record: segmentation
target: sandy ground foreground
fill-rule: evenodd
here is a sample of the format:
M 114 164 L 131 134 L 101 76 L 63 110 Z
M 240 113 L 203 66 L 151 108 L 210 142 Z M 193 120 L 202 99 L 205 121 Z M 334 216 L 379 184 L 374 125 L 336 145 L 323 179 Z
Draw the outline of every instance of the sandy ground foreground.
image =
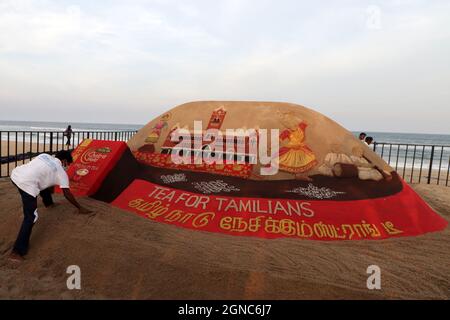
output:
M 400 299 L 450 299 L 450 230 L 417 237 L 378 241 L 320 242 L 288 239 L 268 240 L 192 231 L 150 221 L 88 198 L 80 200 L 96 212 L 95 216 L 89 217 L 74 214 L 75 210 L 61 197 L 57 195 L 58 207 L 51 209 L 40 208 L 40 219 L 33 231 L 30 251 L 25 262 L 19 265 L 12 264 L 6 257 L 10 250 L 21 222 L 21 205 L 18 194 L 9 181 L 2 178 L 0 185 L 0 298 L 65 299 L 95 298 L 158 299 Z M 424 185 L 413 185 L 417 192 L 446 219 L 450 220 L 450 188 Z M 369 291 L 366 287 L 367 267 L 373 264 L 380 266 L 382 273 L 382 291 Z M 67 290 L 67 267 L 71 265 L 80 265 L 82 290 Z

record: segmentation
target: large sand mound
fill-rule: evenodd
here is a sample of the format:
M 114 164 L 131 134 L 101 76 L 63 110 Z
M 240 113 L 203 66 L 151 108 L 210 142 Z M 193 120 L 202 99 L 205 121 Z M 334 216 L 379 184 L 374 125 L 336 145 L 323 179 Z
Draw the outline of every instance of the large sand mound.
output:
M 257 130 L 264 129 L 268 130 L 277 129 L 281 133 L 295 129 L 301 124 L 305 124 L 302 134 L 302 141 L 313 153 L 319 164 L 311 167 L 305 171 L 310 175 L 323 173 L 319 168 L 329 152 L 351 155 L 355 147 L 362 150 L 364 157 L 379 168 L 390 172 L 394 170 L 372 150 L 362 144 L 353 134 L 331 119 L 311 109 L 297 104 L 276 102 L 242 101 L 197 101 L 183 104 L 169 110 L 151 121 L 137 132 L 128 142 L 131 151 L 155 152 L 160 153 L 172 144 L 168 142 L 169 133 L 175 128 L 183 128 L 194 134 L 194 121 L 201 121 L 203 130 L 210 128 L 216 129 L 226 135 L 226 129 L 253 129 Z M 292 175 L 281 170 L 276 175 L 259 176 L 258 179 L 270 180 L 275 179 L 292 179 Z M 260 172 L 260 163 L 253 166 L 253 173 Z M 200 140 L 203 147 L 211 143 L 209 139 Z M 226 146 L 215 149 L 225 151 L 230 147 Z M 217 116 L 219 119 L 217 123 L 212 123 L 212 119 Z M 221 111 L 225 113 L 222 117 L 216 113 Z M 244 153 L 251 155 L 248 149 Z M 251 180 L 255 176 L 250 176 Z
M 40 219 L 33 230 L 30 251 L 25 262 L 18 266 L 10 263 L 6 258 L 18 230 L 22 216 L 19 195 L 8 180 L 1 180 L 0 188 L 0 298 L 65 298 L 186 299 L 302 299 L 417 298 L 450 299 L 450 232 L 448 228 L 442 232 L 415 237 L 375 241 L 323 242 L 286 239 L 268 240 L 192 231 L 150 221 L 100 202 L 88 198 L 80 200 L 95 211 L 95 216 L 89 217 L 74 214 L 75 210 L 60 196 L 56 197 L 60 205 L 52 209 L 40 208 Z M 450 220 L 450 193 L 447 187 L 415 185 L 417 192 L 446 219 Z M 382 272 L 382 291 L 370 291 L 366 289 L 366 268 L 373 264 L 380 265 Z M 82 291 L 69 291 L 66 287 L 66 268 L 73 264 L 81 266 Z

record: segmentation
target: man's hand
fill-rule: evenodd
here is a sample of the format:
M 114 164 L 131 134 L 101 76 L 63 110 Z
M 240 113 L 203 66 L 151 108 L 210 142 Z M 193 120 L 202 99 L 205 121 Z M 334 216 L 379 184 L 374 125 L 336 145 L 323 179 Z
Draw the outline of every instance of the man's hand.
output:
M 68 188 L 63 188 L 63 193 L 66 199 L 73 205 L 78 209 L 78 213 L 81 214 L 88 214 L 92 213 L 92 211 L 80 205 L 71 192 Z

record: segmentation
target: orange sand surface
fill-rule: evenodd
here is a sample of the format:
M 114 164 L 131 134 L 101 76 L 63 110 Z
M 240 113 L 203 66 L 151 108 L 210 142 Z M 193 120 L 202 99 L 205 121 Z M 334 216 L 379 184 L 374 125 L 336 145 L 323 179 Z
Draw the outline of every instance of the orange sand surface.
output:
M 7 259 L 22 219 L 21 202 L 17 191 L 8 179 L 1 179 L 0 187 L 0 299 L 50 299 L 217 299 L 450 299 L 450 229 L 417 237 L 372 241 L 323 242 L 288 239 L 270 240 L 232 236 L 188 230 L 153 222 L 86 197 L 80 201 L 95 212 L 92 216 L 78 215 L 73 207 L 59 195 L 55 197 L 59 205 L 51 209 L 45 209 L 39 200 L 40 218 L 33 231 L 29 253 L 21 264 L 14 264 Z M 450 218 L 450 188 L 441 186 L 413 185 L 414 189 L 436 210 L 449 221 Z M 374 264 L 381 268 L 382 290 L 369 291 L 366 287 L 367 267 Z M 69 291 L 66 286 L 67 268 L 70 264 L 81 267 L 81 290 Z

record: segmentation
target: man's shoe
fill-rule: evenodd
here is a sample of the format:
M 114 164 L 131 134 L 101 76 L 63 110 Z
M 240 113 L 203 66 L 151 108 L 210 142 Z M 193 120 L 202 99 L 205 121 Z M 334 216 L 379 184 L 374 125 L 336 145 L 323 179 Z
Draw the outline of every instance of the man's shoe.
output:
M 11 252 L 8 258 L 10 261 L 17 262 L 23 262 L 25 260 L 22 256 L 15 252 Z

